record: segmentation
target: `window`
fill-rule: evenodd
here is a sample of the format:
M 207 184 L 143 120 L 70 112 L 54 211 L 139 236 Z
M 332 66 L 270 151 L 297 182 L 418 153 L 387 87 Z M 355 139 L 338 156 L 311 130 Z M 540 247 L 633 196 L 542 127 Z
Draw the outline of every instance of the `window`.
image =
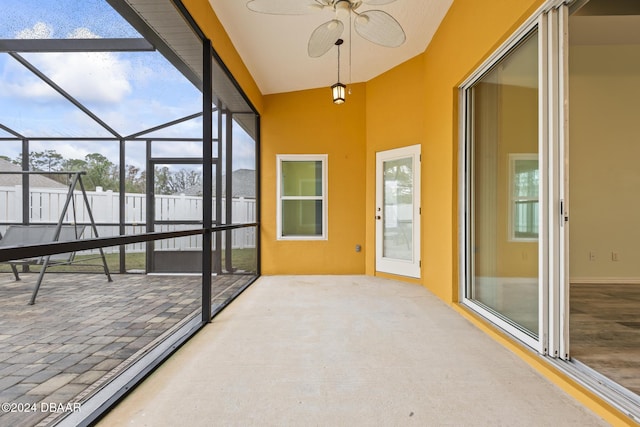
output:
M 537 240 L 539 227 L 538 202 L 539 172 L 537 154 L 509 154 L 510 188 L 510 239 L 513 241 L 528 241 Z
M 327 239 L 327 179 L 326 175 L 327 167 L 327 155 L 281 155 L 277 157 L 278 181 L 277 191 L 278 205 L 278 239 L 321 240 Z

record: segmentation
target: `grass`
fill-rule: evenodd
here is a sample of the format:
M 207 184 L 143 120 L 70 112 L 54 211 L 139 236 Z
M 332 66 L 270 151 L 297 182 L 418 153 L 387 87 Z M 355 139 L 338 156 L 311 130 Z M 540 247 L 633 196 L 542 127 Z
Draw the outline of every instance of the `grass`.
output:
M 257 254 L 257 250 L 252 248 L 247 249 L 232 249 L 232 264 L 234 268 L 245 271 L 250 272 L 255 272 L 257 269 L 257 262 L 256 258 Z M 223 251 L 222 262 L 223 267 L 225 262 L 225 255 Z

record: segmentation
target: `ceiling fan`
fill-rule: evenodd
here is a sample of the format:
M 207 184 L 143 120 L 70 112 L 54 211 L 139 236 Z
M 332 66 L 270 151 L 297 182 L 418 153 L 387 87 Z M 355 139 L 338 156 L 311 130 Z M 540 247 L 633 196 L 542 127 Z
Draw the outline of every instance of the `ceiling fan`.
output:
M 356 32 L 364 38 L 376 44 L 387 47 L 397 47 L 404 43 L 406 37 L 402 26 L 389 14 L 381 10 L 375 10 L 356 11 L 363 5 L 382 5 L 394 2 L 396 0 L 249 0 L 246 5 L 249 10 L 260 13 L 282 15 L 300 15 L 321 12 L 328 9 L 335 13 L 335 17 L 319 26 L 312 32 L 308 44 L 308 53 L 310 57 L 319 57 L 325 54 L 333 47 L 344 31 L 343 19 L 351 19 L 351 13 L 354 17 L 353 21 Z

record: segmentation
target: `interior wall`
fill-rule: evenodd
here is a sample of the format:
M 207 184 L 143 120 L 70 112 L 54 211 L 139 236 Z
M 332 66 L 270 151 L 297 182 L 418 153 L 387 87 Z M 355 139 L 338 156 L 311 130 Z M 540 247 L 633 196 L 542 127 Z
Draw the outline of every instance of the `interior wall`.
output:
M 424 56 L 420 55 L 366 83 L 367 85 L 366 114 L 367 122 L 366 137 L 367 141 L 366 154 L 366 212 L 365 219 L 367 231 L 367 248 L 366 271 L 368 275 L 376 275 L 375 264 L 376 248 L 375 244 L 376 168 L 376 152 L 418 144 L 424 145 L 425 108 L 424 89 Z M 421 257 L 423 261 L 423 268 L 429 258 L 424 252 L 424 242 L 421 242 Z M 397 277 L 402 280 L 420 283 L 422 281 L 401 277 Z M 425 154 L 422 152 L 422 171 L 423 177 L 425 172 L 424 165 Z M 383 273 L 378 274 L 382 276 L 391 276 Z
M 471 72 L 503 42 L 542 4 L 543 0 L 495 0 L 479 2 L 475 0 L 455 0 L 425 53 L 368 82 L 367 89 L 367 212 L 375 212 L 375 152 L 382 150 L 418 143 L 422 144 L 422 216 L 421 220 L 422 246 L 422 284 L 447 302 L 458 302 L 458 191 L 458 87 Z M 367 274 L 373 274 L 375 267 L 374 237 L 375 229 L 373 215 L 367 216 Z
M 325 88 L 265 96 L 262 118 L 261 188 L 262 194 L 261 236 L 262 240 L 262 274 L 364 274 L 366 245 L 364 220 L 365 216 L 365 84 L 356 84 L 351 86 L 352 93 L 341 106 L 332 103 L 330 88 Z M 277 154 L 328 154 L 328 240 L 277 240 L 276 231 L 277 186 L 276 159 Z M 357 244 L 362 248 L 360 252 L 356 251 Z
M 541 4 L 544 0 L 489 1 L 455 0 L 425 53 L 410 60 L 357 88 L 343 106 L 328 103 L 326 89 L 262 96 L 207 0 L 183 0 L 187 7 L 213 43 L 216 50 L 262 115 L 262 267 L 265 274 L 359 273 L 375 274 L 375 231 L 374 216 L 365 213 L 375 211 L 375 152 L 418 143 L 422 144 L 422 283 L 447 302 L 457 301 L 457 148 L 457 86 L 525 19 Z M 325 242 L 285 242 L 275 240 L 275 154 L 329 153 L 329 240 Z M 338 150 L 335 145 L 327 145 L 327 141 L 340 141 Z M 363 252 L 354 252 L 357 244 L 362 245 Z
M 640 283 L 640 229 L 637 224 L 640 217 L 640 171 L 638 164 L 640 157 L 640 139 L 637 128 L 640 109 L 640 45 L 579 45 L 570 47 L 570 205 L 570 275 L 573 282 L 603 281 L 603 283 L 632 281 Z

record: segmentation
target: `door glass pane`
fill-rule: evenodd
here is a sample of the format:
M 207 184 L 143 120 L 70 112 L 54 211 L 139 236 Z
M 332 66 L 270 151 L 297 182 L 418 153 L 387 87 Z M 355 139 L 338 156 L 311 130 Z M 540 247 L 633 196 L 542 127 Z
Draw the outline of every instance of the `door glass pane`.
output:
M 471 285 L 467 296 L 530 335 L 538 337 L 538 234 L 539 230 L 538 211 L 539 176 L 538 159 L 538 39 L 535 31 L 518 45 L 471 88 L 472 185 L 471 244 Z M 527 159 L 513 162 L 513 157 Z
M 412 157 L 383 162 L 384 207 L 383 224 L 384 230 L 383 257 L 411 261 L 413 257 L 413 168 Z

